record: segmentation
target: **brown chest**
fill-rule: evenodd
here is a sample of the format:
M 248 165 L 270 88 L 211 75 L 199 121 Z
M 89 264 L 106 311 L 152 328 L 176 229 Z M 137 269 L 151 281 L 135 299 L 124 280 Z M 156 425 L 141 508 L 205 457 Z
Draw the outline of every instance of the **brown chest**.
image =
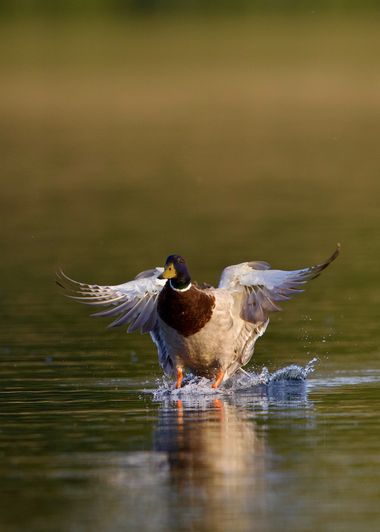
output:
M 167 283 L 159 296 L 158 300 L 157 309 L 159 317 L 169 326 L 176 330 L 180 334 L 186 337 L 196 333 L 204 327 L 211 318 L 215 303 L 215 297 L 193 286 L 188 290 L 181 293 L 170 288 L 169 283 Z

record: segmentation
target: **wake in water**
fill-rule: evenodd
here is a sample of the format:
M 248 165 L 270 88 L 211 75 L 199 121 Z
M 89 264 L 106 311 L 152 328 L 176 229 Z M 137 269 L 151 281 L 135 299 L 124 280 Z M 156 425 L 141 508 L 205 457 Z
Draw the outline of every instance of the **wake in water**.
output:
M 239 394 L 251 394 L 268 395 L 275 399 L 283 400 L 295 395 L 301 394 L 302 396 L 306 394 L 306 378 L 314 371 L 317 358 L 313 358 L 306 366 L 302 366 L 293 364 L 277 370 L 271 373 L 265 366 L 259 374 L 240 370 L 219 388 L 215 390 L 211 387 L 212 381 L 204 377 L 198 377 L 190 374 L 184 378 L 183 385 L 180 389 L 173 388 L 173 381 L 163 377 L 157 381 L 158 388 L 153 391 L 153 399 L 157 401 L 165 400 L 169 398 L 173 400 L 194 397 L 221 397 L 225 396 L 230 397 Z

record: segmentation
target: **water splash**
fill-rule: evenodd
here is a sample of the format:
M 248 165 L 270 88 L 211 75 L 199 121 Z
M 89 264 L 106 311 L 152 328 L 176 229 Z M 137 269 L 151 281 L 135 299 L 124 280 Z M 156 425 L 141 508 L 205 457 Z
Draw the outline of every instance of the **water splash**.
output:
M 190 374 L 186 376 L 180 389 L 173 388 L 173 381 L 165 377 L 157 380 L 157 388 L 148 392 L 153 393 L 153 400 L 157 401 L 161 401 L 169 398 L 174 400 L 189 397 L 206 397 L 231 396 L 236 394 L 257 393 L 269 393 L 272 395 L 288 393 L 291 385 L 301 385 L 305 384 L 307 378 L 314 370 L 318 358 L 313 358 L 304 366 L 293 364 L 277 370 L 272 373 L 265 366 L 259 373 L 243 371 L 239 371 L 218 389 L 216 390 L 211 387 L 212 381 L 204 377 L 195 376 Z

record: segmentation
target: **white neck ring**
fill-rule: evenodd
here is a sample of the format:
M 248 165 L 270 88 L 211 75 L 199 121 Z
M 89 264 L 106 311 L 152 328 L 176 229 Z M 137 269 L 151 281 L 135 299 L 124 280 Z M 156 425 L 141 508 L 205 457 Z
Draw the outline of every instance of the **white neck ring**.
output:
M 191 281 L 186 287 L 182 288 L 175 288 L 172 284 L 171 280 L 169 280 L 170 287 L 175 291 L 180 292 L 185 292 L 189 290 L 191 288 L 192 284 Z

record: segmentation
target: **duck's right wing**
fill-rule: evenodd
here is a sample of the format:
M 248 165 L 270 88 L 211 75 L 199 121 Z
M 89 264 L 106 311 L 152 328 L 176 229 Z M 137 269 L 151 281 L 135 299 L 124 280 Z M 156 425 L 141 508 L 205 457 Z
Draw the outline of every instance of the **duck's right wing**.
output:
M 303 291 L 303 285 L 308 281 L 317 277 L 339 255 L 340 245 L 338 244 L 336 250 L 325 262 L 309 267 L 292 271 L 274 270 L 270 269 L 270 265 L 264 262 L 247 262 L 225 268 L 222 273 L 218 287 L 229 290 L 244 292 L 245 296 L 242 301 L 241 315 L 245 320 L 253 323 L 266 321 L 269 313 L 281 310 L 277 302 L 289 299 L 295 294 Z
M 129 323 L 128 333 L 138 329 L 144 333 L 154 330 L 157 319 L 157 302 L 158 296 L 167 280 L 158 279 L 164 268 L 157 268 L 140 273 L 134 280 L 118 285 L 112 285 L 102 286 L 78 282 L 70 278 L 60 269 L 57 273 L 57 283 L 66 290 L 67 297 L 88 305 L 103 306 L 110 307 L 105 310 L 92 314 L 92 316 L 103 317 L 117 317 L 108 327 L 115 327 Z

